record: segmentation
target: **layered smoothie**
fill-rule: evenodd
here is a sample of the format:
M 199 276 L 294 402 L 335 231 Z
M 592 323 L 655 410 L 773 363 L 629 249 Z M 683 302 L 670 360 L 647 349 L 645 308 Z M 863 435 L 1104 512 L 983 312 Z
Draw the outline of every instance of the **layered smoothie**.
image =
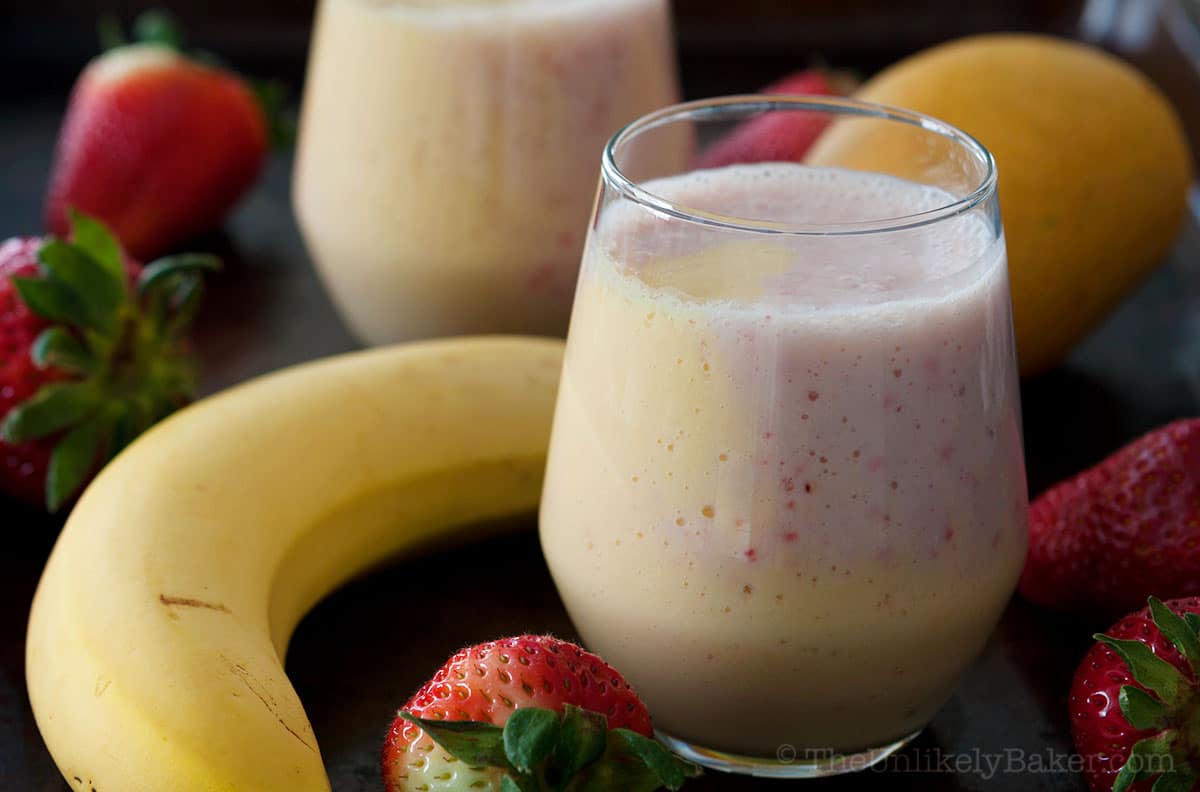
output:
M 601 211 L 584 261 L 559 397 L 540 519 L 543 548 L 559 590 L 584 641 L 620 669 L 645 699 L 661 731 L 719 751 L 774 757 L 781 745 L 849 752 L 886 745 L 924 726 L 949 696 L 959 675 L 980 651 L 1014 587 L 1025 553 L 1026 492 L 1003 242 L 988 219 L 973 212 L 904 231 L 828 237 L 724 231 L 619 201 Z M 649 183 L 644 189 L 688 209 L 778 223 L 842 223 L 918 214 L 952 200 L 940 190 L 882 175 L 767 163 L 706 170 Z
M 363 341 L 378 343 L 422 337 L 479 332 L 521 332 L 562 335 L 566 327 L 598 171 L 597 156 L 608 137 L 624 123 L 677 97 L 667 0 L 321 0 L 314 34 L 295 171 L 294 204 L 306 244 L 343 315 Z M 658 155 L 665 162 L 682 162 L 689 155 L 684 141 L 665 142 Z

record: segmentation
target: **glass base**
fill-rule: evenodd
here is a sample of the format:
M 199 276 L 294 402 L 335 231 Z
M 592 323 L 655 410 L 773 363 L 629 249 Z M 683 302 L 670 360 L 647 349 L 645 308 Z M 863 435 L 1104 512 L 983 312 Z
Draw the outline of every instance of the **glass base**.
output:
M 723 752 L 694 745 L 659 731 L 655 733 L 659 741 L 683 758 L 705 768 L 730 773 L 770 778 L 793 779 L 817 778 L 861 771 L 876 765 L 909 743 L 920 734 L 920 729 L 890 744 L 876 748 L 845 754 L 829 750 L 800 749 L 788 744 L 781 745 L 774 757 L 752 757 Z

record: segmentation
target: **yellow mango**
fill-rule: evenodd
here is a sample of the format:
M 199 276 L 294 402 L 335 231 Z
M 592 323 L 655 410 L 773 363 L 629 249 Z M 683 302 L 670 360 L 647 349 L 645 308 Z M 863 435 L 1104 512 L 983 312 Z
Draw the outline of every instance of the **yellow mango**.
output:
M 981 140 L 997 161 L 999 196 L 1007 241 L 1017 341 L 1022 373 L 1030 375 L 1053 366 L 1113 309 L 1127 292 L 1160 263 L 1170 248 L 1185 215 L 1187 189 L 1192 180 L 1192 163 L 1180 120 L 1166 99 L 1151 82 L 1128 64 L 1093 47 L 1052 37 L 1018 34 L 992 34 L 957 40 L 911 56 L 878 74 L 855 93 L 857 98 L 916 110 L 951 123 Z M 915 135 L 895 134 L 895 124 L 844 124 L 832 125 L 809 156 L 809 161 L 878 170 L 903 176 L 913 159 Z

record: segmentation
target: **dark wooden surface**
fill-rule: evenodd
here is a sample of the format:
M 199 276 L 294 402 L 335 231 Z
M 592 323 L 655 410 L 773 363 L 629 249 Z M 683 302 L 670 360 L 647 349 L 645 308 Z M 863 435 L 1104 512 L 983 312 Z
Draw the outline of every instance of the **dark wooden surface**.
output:
M 319 605 L 298 629 L 288 660 L 289 673 L 309 711 L 337 792 L 378 792 L 377 752 L 393 709 L 456 647 L 502 634 L 536 630 L 574 635 L 541 558 L 530 520 L 524 533 L 394 566 L 347 587 Z M 1142 431 L 1173 418 L 1200 413 L 1200 235 L 1190 226 L 1175 254 L 1063 367 L 1023 386 L 1030 483 L 1034 492 L 1112 450 Z M 1059 766 L 1070 749 L 1064 699 L 1071 673 L 1093 630 L 1106 626 L 1052 616 L 1015 600 L 980 660 L 925 734 L 890 766 L 892 770 L 807 784 L 811 790 L 1083 790 L 1081 779 Z M 196 336 L 210 391 L 291 363 L 350 349 L 354 346 L 318 285 L 299 241 L 288 203 L 289 160 L 280 155 L 255 194 L 239 210 L 224 234 L 201 241 L 227 258 L 228 269 L 216 279 Z M 58 522 L 0 499 L 0 791 L 61 792 L 66 790 L 37 733 L 26 701 L 23 677 L 23 638 L 27 612 L 42 564 L 55 538 Z M 8 103 L 0 113 L 0 237 L 39 229 L 39 205 L 62 98 Z M 779 788 L 783 783 L 710 775 L 689 788 L 719 790 Z M 808 717 L 797 704 L 796 718 Z

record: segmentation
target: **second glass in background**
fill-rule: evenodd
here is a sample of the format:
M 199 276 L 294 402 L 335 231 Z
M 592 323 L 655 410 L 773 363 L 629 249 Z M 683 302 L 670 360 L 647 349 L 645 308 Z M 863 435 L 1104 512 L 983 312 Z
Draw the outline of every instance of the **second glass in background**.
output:
M 631 119 L 678 98 L 667 0 L 453 0 L 437 3 L 420 0 L 321 0 L 314 32 L 297 152 L 293 202 L 306 244 L 343 317 L 361 340 L 373 344 L 445 335 L 503 332 L 562 335 L 565 331 L 598 170 L 597 155 L 610 135 Z M 668 163 L 687 155 L 667 140 L 657 155 Z

